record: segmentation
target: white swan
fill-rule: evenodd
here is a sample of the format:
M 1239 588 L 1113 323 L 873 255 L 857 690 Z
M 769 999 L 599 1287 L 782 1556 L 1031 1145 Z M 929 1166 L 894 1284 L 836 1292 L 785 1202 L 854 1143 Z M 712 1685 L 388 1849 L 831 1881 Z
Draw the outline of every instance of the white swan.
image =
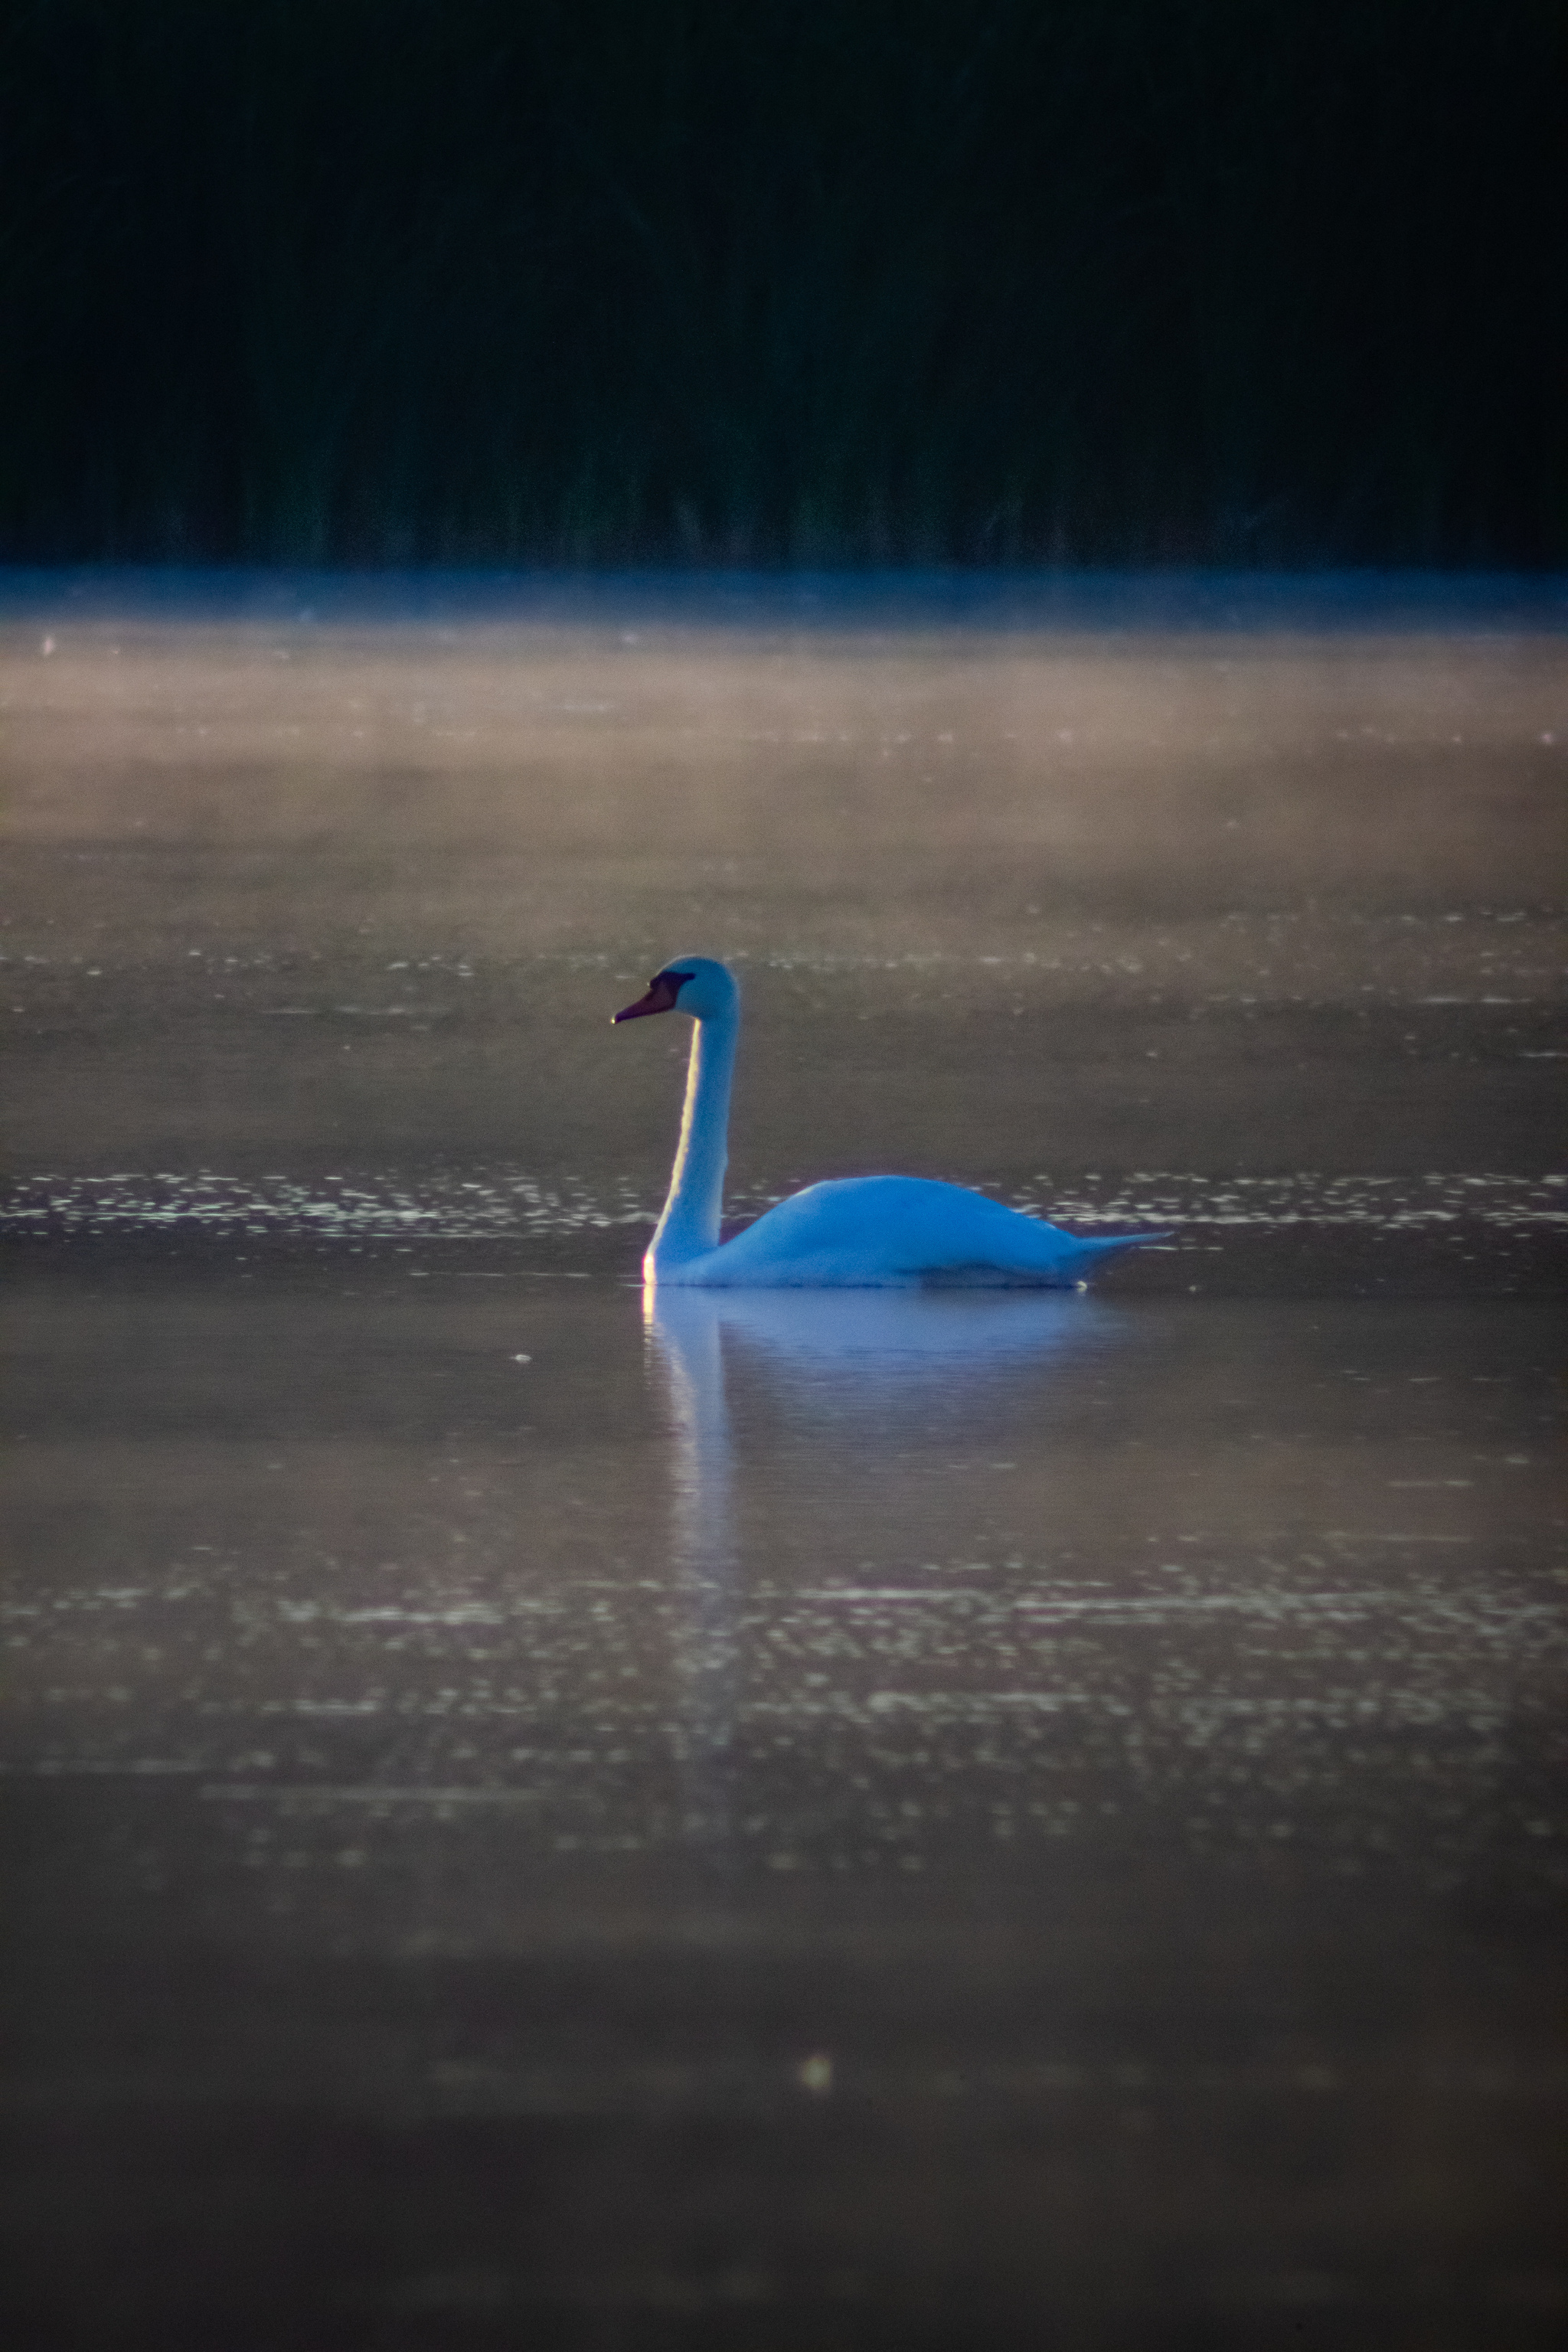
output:
M 647 1282 L 707 1287 L 911 1287 L 931 1283 L 973 1286 L 1073 1287 L 1106 1253 L 1163 1236 L 1145 1234 L 1085 1242 L 964 1187 L 918 1178 L 883 1176 L 820 1181 L 777 1205 L 725 1244 L 719 1239 L 731 1092 L 739 1027 L 740 992 L 733 975 L 721 961 L 700 956 L 679 957 L 658 972 L 644 996 L 612 1017 L 616 1024 L 675 1010 L 693 1015 L 696 1024 L 680 1135 L 668 1196 L 643 1265 Z

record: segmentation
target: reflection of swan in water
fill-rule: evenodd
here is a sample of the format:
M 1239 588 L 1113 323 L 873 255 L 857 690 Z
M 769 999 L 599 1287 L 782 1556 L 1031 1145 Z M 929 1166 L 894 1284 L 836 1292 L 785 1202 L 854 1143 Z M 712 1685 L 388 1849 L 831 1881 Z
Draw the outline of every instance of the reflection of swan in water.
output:
M 731 1090 L 739 1026 L 739 988 L 728 968 L 711 959 L 682 956 L 658 972 L 642 998 L 613 1017 L 618 1023 L 678 1009 L 693 1015 L 696 1026 L 680 1137 L 668 1197 L 644 1263 L 647 1278 L 689 1286 L 756 1287 L 1075 1286 L 1102 1255 L 1156 1234 L 1083 1241 L 966 1188 L 923 1179 L 883 1176 L 819 1182 L 773 1207 L 743 1232 L 721 1245 L 720 1224 Z
M 755 1365 L 786 1406 L 805 1408 L 812 1418 L 830 1418 L 851 1437 L 895 1416 L 906 1425 L 924 1421 L 934 1407 L 945 1425 L 968 1404 L 988 1404 L 997 1382 L 1034 1361 L 1070 1353 L 1076 1361 L 1118 1337 L 1123 1318 L 1080 1296 L 1003 1290 L 869 1289 L 830 1295 L 805 1289 L 708 1289 L 658 1284 L 645 1288 L 647 1319 L 667 1350 L 704 1368 L 710 1381 L 722 1382 L 720 1340 Z
M 858 1295 L 654 1286 L 644 1289 L 645 1319 L 664 1373 L 674 1445 L 673 1562 L 678 1588 L 677 1669 L 680 1685 L 677 1749 L 683 1775 L 683 1832 L 712 1852 L 726 1846 L 731 1822 L 731 1750 L 740 1666 L 737 1617 L 741 1565 L 734 1509 L 734 1457 L 725 1386 L 725 1351 L 733 1344 L 784 1405 L 786 1417 L 812 1421 L 831 1430 L 834 1441 L 890 1463 L 898 1457 L 887 1440 L 940 1433 L 949 1443 L 971 1405 L 994 1425 L 996 1386 L 1052 1357 L 1080 1366 L 1084 1357 L 1117 1341 L 1123 1319 L 1079 1297 L 869 1291 Z
M 645 1314 L 664 1372 L 673 1444 L 672 1563 L 678 1719 L 673 1735 L 681 1784 L 681 1832 L 687 1840 L 713 1851 L 727 1843 L 730 1818 L 729 1754 L 732 1735 L 737 1644 L 735 1628 L 737 1560 L 732 1510 L 733 1471 L 717 1318 L 675 1327 L 664 1314 L 655 1315 L 652 1287 L 645 1291 Z

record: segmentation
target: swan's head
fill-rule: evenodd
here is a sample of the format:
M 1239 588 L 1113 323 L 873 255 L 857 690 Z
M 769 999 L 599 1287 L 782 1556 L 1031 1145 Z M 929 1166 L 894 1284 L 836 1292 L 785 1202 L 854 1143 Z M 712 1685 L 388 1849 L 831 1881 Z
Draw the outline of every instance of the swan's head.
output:
M 677 1009 L 698 1019 L 720 1017 L 735 1010 L 739 998 L 738 984 L 726 966 L 718 961 L 701 956 L 676 957 L 653 978 L 645 995 L 613 1016 L 613 1024 Z

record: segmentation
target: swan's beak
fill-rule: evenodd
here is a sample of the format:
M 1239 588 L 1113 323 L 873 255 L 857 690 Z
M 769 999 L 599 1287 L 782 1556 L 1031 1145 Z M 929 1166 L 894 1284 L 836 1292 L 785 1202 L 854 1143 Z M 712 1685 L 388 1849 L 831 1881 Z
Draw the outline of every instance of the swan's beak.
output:
M 676 1008 L 679 987 L 690 974 L 661 972 L 654 979 L 645 995 L 612 1016 L 612 1026 L 637 1018 L 668 1012 Z

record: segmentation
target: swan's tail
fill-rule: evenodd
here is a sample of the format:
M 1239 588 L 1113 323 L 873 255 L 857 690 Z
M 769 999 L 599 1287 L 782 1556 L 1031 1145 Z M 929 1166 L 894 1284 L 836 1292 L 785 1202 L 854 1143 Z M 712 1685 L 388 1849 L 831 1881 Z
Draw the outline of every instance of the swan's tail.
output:
M 1173 1238 L 1172 1233 L 1156 1231 L 1089 1239 L 1076 1237 L 1079 1249 L 1097 1256 L 1144 1244 L 1168 1242 Z

